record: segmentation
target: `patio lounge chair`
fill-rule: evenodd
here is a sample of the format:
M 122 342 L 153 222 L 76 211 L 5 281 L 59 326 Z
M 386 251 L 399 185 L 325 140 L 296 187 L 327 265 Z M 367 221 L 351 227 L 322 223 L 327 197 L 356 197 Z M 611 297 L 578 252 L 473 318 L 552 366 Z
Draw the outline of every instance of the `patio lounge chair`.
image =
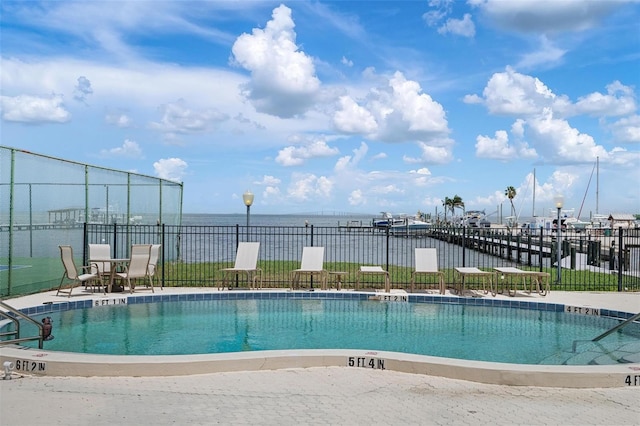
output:
M 153 283 L 148 273 L 148 267 L 151 254 L 151 244 L 135 244 L 131 246 L 130 258 L 129 261 L 125 266 L 125 271 L 116 273 L 116 277 L 124 282 L 126 279 L 131 294 L 135 287 L 134 280 L 142 278 L 147 280 L 152 292 L 154 292 Z
M 417 275 L 434 276 L 438 278 L 438 282 L 440 294 L 445 294 L 444 274 L 438 268 L 437 250 L 434 248 L 415 248 L 415 269 L 411 277 L 411 283 L 410 292 L 413 293 L 415 288 L 415 279 Z
M 151 245 L 149 264 L 147 269 L 149 278 L 152 283 L 157 269 L 157 265 L 159 258 L 161 247 L 160 243 Z
M 234 267 L 221 269 L 222 275 L 222 281 L 220 282 L 219 289 L 228 288 L 227 284 L 229 276 L 232 275 L 237 277 L 240 274 L 245 274 L 249 288 L 262 288 L 262 270 L 257 267 L 257 263 L 259 252 L 260 242 L 240 242 L 238 246 Z
M 111 248 L 110 244 L 88 244 L 89 254 L 89 259 L 92 264 L 92 273 L 96 273 L 103 277 L 109 277 L 111 273 L 111 263 L 106 261 L 104 262 L 92 261 L 95 259 L 111 259 Z
M 301 275 L 308 275 L 313 279 L 313 275 L 319 275 L 321 282 L 321 288 L 326 288 L 327 272 L 323 267 L 324 257 L 324 247 L 303 247 L 302 259 L 300 268 L 292 271 L 290 271 L 290 283 L 291 289 L 298 287 Z
M 72 246 L 66 245 L 59 246 L 62 261 L 65 271 L 59 285 L 56 296 L 62 293 L 66 293 L 69 298 L 74 287 L 81 284 L 92 284 L 93 290 L 96 288 L 96 282 L 99 282 L 98 286 L 102 286 L 102 281 L 101 276 L 97 273 L 91 273 L 92 269 L 98 267 L 95 265 L 83 266 L 79 269 L 82 271 L 89 271 L 86 273 L 79 274 L 73 258 L 73 251 Z M 63 289 L 64 283 L 69 280 L 72 280 L 67 289 Z

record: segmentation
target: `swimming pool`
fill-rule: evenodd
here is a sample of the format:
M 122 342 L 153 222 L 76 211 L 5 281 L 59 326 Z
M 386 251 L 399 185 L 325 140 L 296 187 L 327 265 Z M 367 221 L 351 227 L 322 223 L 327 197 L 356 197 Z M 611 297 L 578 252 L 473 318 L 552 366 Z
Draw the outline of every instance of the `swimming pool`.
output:
M 560 305 L 523 302 L 513 304 L 487 299 L 464 299 L 453 297 L 409 296 L 413 303 L 371 301 L 371 294 L 306 293 L 286 292 L 279 293 L 230 292 L 205 299 L 205 295 L 186 297 L 147 296 L 121 298 L 122 304 L 86 307 L 81 304 L 39 313 L 35 318 L 50 316 L 54 324 L 55 340 L 44 342 L 46 350 L 119 355 L 168 355 L 226 353 L 291 349 L 349 349 L 397 352 L 450 358 L 518 364 L 583 365 L 635 362 L 640 352 L 640 327 L 635 323 L 595 344 L 589 341 L 619 322 L 613 318 L 566 314 Z

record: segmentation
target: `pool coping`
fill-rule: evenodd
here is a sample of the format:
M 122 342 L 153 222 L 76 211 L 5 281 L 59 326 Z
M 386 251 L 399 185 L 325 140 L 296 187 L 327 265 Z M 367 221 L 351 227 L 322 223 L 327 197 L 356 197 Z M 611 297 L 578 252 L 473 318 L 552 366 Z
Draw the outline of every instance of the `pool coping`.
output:
M 112 355 L 82 354 L 42 350 L 13 345 L 0 346 L 0 363 L 11 362 L 15 373 L 50 376 L 173 376 L 235 371 L 252 371 L 294 368 L 329 367 L 363 368 L 423 374 L 490 384 L 524 386 L 584 388 L 640 386 L 640 363 L 583 366 L 514 364 L 456 359 L 385 351 L 330 349 L 285 350 L 189 355 Z M 314 300 L 329 299 L 349 299 L 364 300 L 384 295 L 384 293 L 358 292 L 300 291 L 227 291 L 178 294 L 127 294 L 91 297 L 75 301 L 66 301 L 26 307 L 19 310 L 29 315 L 38 315 L 62 310 L 88 308 L 117 304 L 153 303 L 167 301 L 278 299 L 289 298 Z M 543 301 L 528 301 L 505 299 L 471 298 L 445 295 L 411 294 L 401 292 L 392 294 L 407 296 L 408 302 L 504 307 L 564 312 L 568 305 Z M 632 313 L 609 309 L 587 308 L 592 310 L 597 309 L 599 315 L 624 319 L 630 317 Z

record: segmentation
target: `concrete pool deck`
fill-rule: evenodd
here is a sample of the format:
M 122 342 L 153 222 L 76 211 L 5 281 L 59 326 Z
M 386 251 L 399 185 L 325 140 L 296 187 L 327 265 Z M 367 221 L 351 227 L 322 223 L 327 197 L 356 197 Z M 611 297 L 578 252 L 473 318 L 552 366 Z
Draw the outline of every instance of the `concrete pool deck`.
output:
M 73 424 L 214 424 L 474 424 L 640 424 L 640 383 L 610 388 L 594 387 L 579 389 L 560 387 L 508 386 L 398 371 L 338 366 L 317 366 L 296 369 L 281 365 L 274 369 L 255 371 L 234 371 L 176 376 L 136 377 L 129 376 L 105 377 L 40 376 L 13 372 L 11 380 L 0 380 L 0 423 L 10 425 Z M 593 293 L 553 292 L 546 297 L 523 295 L 508 299 L 536 300 L 582 307 L 602 308 L 631 312 L 640 310 L 640 293 Z M 18 308 L 68 300 L 50 292 L 8 300 L 9 304 Z M 164 294 L 217 291 L 210 288 L 167 288 L 156 292 Z M 633 377 L 640 377 L 640 365 L 625 365 Z M 80 292 L 72 300 L 97 297 Z

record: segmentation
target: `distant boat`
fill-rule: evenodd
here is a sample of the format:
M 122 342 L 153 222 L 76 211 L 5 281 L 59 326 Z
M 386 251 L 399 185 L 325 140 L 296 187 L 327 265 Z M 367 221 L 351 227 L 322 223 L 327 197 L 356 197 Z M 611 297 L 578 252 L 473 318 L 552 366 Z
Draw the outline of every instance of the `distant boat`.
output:
M 395 235 L 400 235 L 419 234 L 429 230 L 432 226 L 431 222 L 424 221 L 416 217 L 404 216 L 400 218 L 401 222 L 399 223 L 395 223 L 390 226 L 390 231 Z
M 472 228 L 483 227 L 490 227 L 491 223 L 486 217 L 485 211 L 473 210 L 468 210 L 460 220 L 461 226 L 474 227 Z
M 395 225 L 404 224 L 404 219 L 400 217 L 394 217 L 391 213 L 387 212 L 381 212 L 381 218 L 375 219 L 373 221 L 373 228 L 387 228 Z

